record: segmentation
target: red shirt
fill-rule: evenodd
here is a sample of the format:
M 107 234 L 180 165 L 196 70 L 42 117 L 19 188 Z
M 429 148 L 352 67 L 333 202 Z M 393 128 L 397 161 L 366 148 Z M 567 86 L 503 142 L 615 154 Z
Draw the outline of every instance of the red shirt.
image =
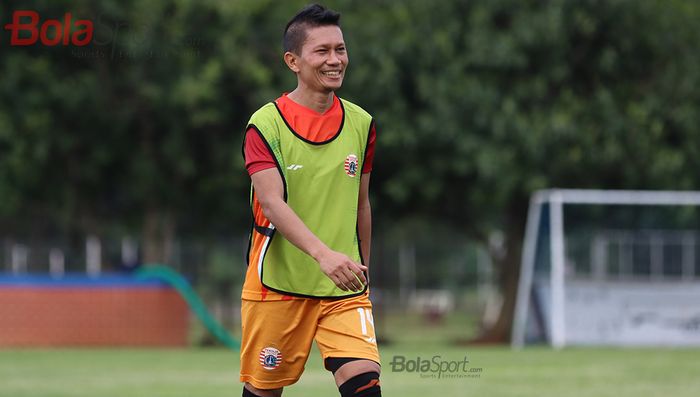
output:
M 306 139 L 315 142 L 322 142 L 329 139 L 338 132 L 343 120 L 344 115 L 338 97 L 334 95 L 332 106 L 322 114 L 295 102 L 287 97 L 288 94 L 284 94 L 275 101 L 284 118 L 294 131 Z M 261 137 L 251 128 L 246 131 L 244 148 L 245 162 L 246 169 L 250 175 L 262 170 L 276 167 L 274 156 L 268 149 Z M 370 134 L 363 164 L 362 173 L 368 173 L 372 170 L 376 133 L 375 123 L 371 124 Z

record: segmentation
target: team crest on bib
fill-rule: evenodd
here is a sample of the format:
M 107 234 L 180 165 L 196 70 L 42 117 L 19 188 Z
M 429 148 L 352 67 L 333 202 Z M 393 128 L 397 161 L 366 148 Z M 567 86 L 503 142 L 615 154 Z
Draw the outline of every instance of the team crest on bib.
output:
M 358 164 L 358 160 L 356 155 L 354 154 L 349 154 L 346 158 L 345 160 L 344 167 L 346 174 L 351 177 L 355 177 L 357 173 Z
M 266 347 L 261 350 L 259 356 L 260 364 L 267 370 L 272 370 L 277 368 L 280 364 L 282 359 L 282 355 L 280 351 L 273 347 Z

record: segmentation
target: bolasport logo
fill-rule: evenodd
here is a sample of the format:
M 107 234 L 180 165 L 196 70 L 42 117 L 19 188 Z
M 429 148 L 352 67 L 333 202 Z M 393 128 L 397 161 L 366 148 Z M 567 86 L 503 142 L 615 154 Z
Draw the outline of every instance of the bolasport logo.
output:
M 94 22 L 88 19 L 79 19 L 73 16 L 71 12 L 66 12 L 62 19 L 42 19 L 39 13 L 33 10 L 15 10 L 11 15 L 11 22 L 4 25 L 4 29 L 10 33 L 9 45 L 14 46 L 31 46 L 39 44 L 45 46 L 71 46 L 82 47 L 91 43 L 94 35 Z
M 68 11 L 58 15 L 54 14 L 47 16 L 35 10 L 15 10 L 8 14 L 0 14 L 0 26 L 5 29 L 0 30 L 0 48 L 8 44 L 12 47 L 28 47 L 65 48 L 72 57 L 88 60 L 104 59 L 116 61 L 168 59 L 180 56 L 197 57 L 201 56 L 202 52 L 210 49 L 212 45 L 198 37 L 185 32 L 165 37 L 154 36 L 153 32 L 159 31 L 159 24 L 163 23 L 157 16 L 142 18 L 137 22 L 118 20 L 102 14 L 91 18 Z
M 392 372 L 405 372 L 418 374 L 422 378 L 446 379 L 447 378 L 480 378 L 484 368 L 478 367 L 470 367 L 470 362 L 466 356 L 460 359 L 453 359 L 443 358 L 442 355 L 436 354 L 429 358 L 413 357 L 408 357 L 401 355 L 394 355 L 390 364 Z

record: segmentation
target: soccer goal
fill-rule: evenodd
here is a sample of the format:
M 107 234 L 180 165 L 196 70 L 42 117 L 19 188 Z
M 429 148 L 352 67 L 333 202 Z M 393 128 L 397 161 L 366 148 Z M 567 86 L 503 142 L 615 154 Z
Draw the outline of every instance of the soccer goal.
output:
M 677 346 L 700 345 L 700 192 L 583 190 L 554 189 L 536 192 L 531 199 L 526 229 L 512 335 L 512 345 L 517 348 L 530 343 L 547 343 L 556 348 L 572 345 L 652 346 Z

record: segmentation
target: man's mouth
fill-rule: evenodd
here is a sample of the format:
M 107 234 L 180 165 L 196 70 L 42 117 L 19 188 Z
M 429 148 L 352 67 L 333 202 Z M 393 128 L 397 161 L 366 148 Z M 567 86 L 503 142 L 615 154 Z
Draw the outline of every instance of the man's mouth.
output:
M 340 77 L 341 75 L 341 71 L 322 71 L 321 74 L 328 77 Z

